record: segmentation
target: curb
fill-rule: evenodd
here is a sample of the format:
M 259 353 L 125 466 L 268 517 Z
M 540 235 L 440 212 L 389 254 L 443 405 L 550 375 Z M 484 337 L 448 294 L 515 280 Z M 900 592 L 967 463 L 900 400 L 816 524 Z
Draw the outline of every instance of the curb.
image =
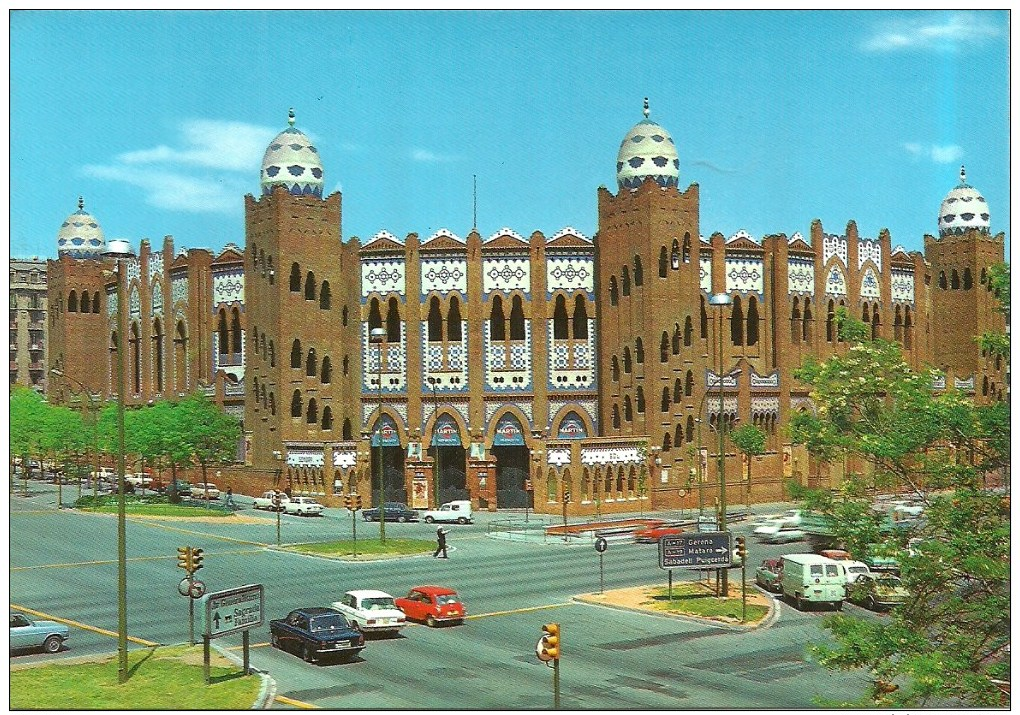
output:
M 276 682 L 267 672 L 261 671 L 253 667 L 249 667 L 250 674 L 258 674 L 261 680 L 261 686 L 257 697 L 250 709 L 269 709 L 272 705 L 277 691 Z M 209 645 L 219 654 L 239 666 L 243 667 L 243 658 L 214 643 Z
M 780 613 L 780 607 L 777 600 L 766 593 L 769 598 L 769 611 L 759 623 L 750 625 L 730 624 L 690 615 L 651 610 L 589 600 L 593 594 L 584 594 L 572 596 L 570 600 L 579 604 L 635 613 L 655 617 L 660 617 L 683 621 L 713 628 L 723 631 L 739 633 L 749 632 L 770 627 L 778 620 Z

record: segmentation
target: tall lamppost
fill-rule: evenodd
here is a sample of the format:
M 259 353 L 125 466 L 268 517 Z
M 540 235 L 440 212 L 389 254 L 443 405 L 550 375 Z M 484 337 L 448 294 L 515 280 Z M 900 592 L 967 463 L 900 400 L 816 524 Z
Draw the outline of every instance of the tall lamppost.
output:
M 126 260 L 135 257 L 129 241 L 119 239 L 108 241 L 107 250 L 102 254 L 106 258 L 113 259 L 117 266 L 117 357 L 117 388 L 118 478 L 118 512 L 117 527 L 118 549 L 118 683 L 124 683 L 128 680 L 127 652 L 127 616 L 125 486 L 125 395 L 126 359 L 125 340 L 127 332 L 126 277 Z
M 435 437 L 435 433 L 438 416 L 438 401 L 436 388 L 437 388 L 438 379 L 432 376 L 427 376 L 427 382 L 431 387 L 433 398 L 433 425 L 432 434 L 430 437 L 434 447 L 434 459 L 433 482 L 434 501 L 436 510 L 440 507 L 439 491 L 439 487 L 441 480 L 441 460 L 440 447 Z
M 382 327 L 370 329 L 370 343 L 377 345 L 377 367 L 378 413 L 375 432 L 378 436 L 379 496 L 379 503 L 380 543 L 385 544 L 385 488 L 382 453 L 383 442 L 382 431 L 382 362 L 383 356 L 382 344 L 386 335 L 386 331 Z
M 63 378 L 75 384 L 80 388 L 80 393 L 70 389 L 72 396 L 84 395 L 88 401 L 88 414 L 92 429 L 92 447 L 94 456 L 98 459 L 97 406 L 94 395 L 82 382 L 66 374 L 58 367 L 54 367 L 49 371 L 52 375 Z M 62 508 L 62 480 L 58 474 L 58 508 Z M 81 474 L 79 470 L 77 482 L 78 486 L 78 498 L 81 499 Z M 93 483 L 95 487 L 95 477 Z M 98 472 L 98 468 L 94 471 Z
M 724 411 L 723 381 L 722 377 L 723 363 L 723 309 L 732 304 L 732 298 L 726 293 L 712 294 L 708 303 L 718 309 L 718 324 L 717 328 L 718 342 L 718 371 L 717 376 L 719 404 L 718 445 L 718 464 L 720 509 L 718 520 L 718 527 L 720 531 L 729 531 L 726 516 L 727 505 L 726 496 L 724 433 L 722 423 Z M 728 569 L 722 569 L 721 580 L 721 589 L 724 597 L 728 597 Z

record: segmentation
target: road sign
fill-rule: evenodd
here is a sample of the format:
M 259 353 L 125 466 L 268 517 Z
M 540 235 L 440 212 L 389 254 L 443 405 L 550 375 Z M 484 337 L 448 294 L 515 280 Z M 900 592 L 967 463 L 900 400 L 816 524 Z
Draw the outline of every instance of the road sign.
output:
M 190 592 L 191 583 L 191 579 L 189 577 L 185 577 L 178 585 L 178 590 L 181 596 L 188 596 Z
M 659 544 L 659 566 L 664 569 L 677 568 L 699 568 L 729 566 L 731 562 L 730 532 L 704 532 L 661 536 Z
M 600 554 L 605 552 L 608 548 L 608 544 L 607 540 L 603 537 L 596 537 L 594 544 L 595 550 Z
M 263 625 L 264 598 L 263 585 L 247 585 L 240 587 L 209 594 L 203 598 L 203 613 L 205 617 L 204 632 L 207 637 L 214 638 Z
M 192 599 L 197 599 L 202 597 L 206 592 L 206 587 L 203 581 L 195 580 L 190 585 L 189 594 Z

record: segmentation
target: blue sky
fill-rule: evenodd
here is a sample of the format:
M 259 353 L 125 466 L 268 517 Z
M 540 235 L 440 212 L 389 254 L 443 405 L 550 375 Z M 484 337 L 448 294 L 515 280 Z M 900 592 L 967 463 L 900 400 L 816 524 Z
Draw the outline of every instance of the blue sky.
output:
M 288 107 L 321 152 L 327 190 L 343 190 L 343 236 L 367 239 L 380 230 L 426 237 L 442 227 L 464 236 L 472 225 L 472 175 L 477 175 L 479 232 L 485 237 L 505 226 L 525 235 L 573 226 L 591 237 L 597 229 L 596 188 L 604 184 L 616 192 L 615 163 L 620 141 L 641 116 L 642 99 L 650 97 L 652 116 L 673 135 L 681 159 L 680 185 L 701 184 L 701 233 L 806 233 L 816 217 L 829 232 L 842 233 L 851 218 L 869 238 L 888 227 L 895 243 L 919 251 L 925 233 L 934 234 L 940 201 L 956 183 L 961 162 L 990 205 L 993 232 L 1009 231 L 1008 13 L 960 12 L 69 12 L 14 11 L 10 17 L 10 255 L 56 257 L 56 232 L 81 195 L 109 238 L 159 240 L 170 233 L 178 246 L 220 248 L 228 242 L 243 244 L 243 194 L 258 193 L 259 168 L 266 145 L 285 126 Z

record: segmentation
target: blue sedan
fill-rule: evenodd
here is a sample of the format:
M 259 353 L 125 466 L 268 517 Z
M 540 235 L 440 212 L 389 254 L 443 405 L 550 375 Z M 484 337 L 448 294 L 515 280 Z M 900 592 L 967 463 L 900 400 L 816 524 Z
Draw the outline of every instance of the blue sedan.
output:
M 45 653 L 56 653 L 60 651 L 69 636 L 69 630 L 67 626 L 52 621 L 40 620 L 33 621 L 21 613 L 10 612 L 10 651 L 41 648 Z

